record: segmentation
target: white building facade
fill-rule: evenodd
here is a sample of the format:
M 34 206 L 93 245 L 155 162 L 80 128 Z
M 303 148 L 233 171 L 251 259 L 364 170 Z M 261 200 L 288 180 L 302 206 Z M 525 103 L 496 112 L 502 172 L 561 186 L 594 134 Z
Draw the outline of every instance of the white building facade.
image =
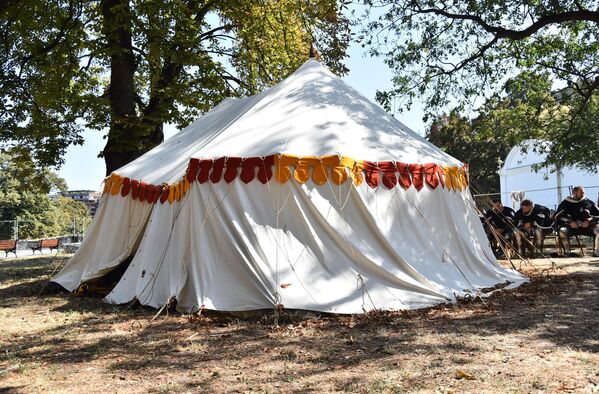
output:
M 569 195 L 572 187 L 580 185 L 585 187 L 587 197 L 596 203 L 599 196 L 599 171 L 593 174 L 577 168 L 564 168 L 558 171 L 554 168 L 543 167 L 536 173 L 533 168 L 545 160 L 545 155 L 532 151 L 533 141 L 529 141 L 524 144 L 528 148 L 524 154 L 521 146 L 514 147 L 507 156 L 503 167 L 499 170 L 501 198 L 503 205 L 518 209 L 521 199 L 529 199 L 536 203 L 543 205 L 551 209 L 555 209 L 563 199 Z

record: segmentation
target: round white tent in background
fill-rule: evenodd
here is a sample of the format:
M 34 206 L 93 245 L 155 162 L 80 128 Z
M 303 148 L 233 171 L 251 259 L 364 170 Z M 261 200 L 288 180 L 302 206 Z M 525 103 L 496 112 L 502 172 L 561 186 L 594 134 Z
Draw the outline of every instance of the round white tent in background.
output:
M 175 136 L 107 177 L 101 204 L 80 250 L 52 280 L 70 291 L 100 279 L 117 268 L 125 273 L 113 278 L 117 282 L 105 299 L 118 304 L 134 301 L 158 308 L 175 299 L 178 310 L 188 312 L 203 309 L 234 311 L 284 307 L 338 313 L 359 313 L 371 310 L 413 309 L 456 300 L 460 296 L 471 296 L 496 285 L 517 286 L 527 278 L 496 263 L 468 190 L 467 168 L 369 101 L 316 61 L 310 60 L 279 84 L 253 97 L 226 100 Z
M 587 197 L 596 202 L 599 196 L 599 173 L 590 173 L 575 167 L 562 168 L 557 172 L 555 168 L 541 167 L 538 171 L 535 167 L 544 162 L 546 155 L 535 151 L 534 147 L 537 141 L 530 140 L 511 149 L 505 160 L 503 167 L 499 170 L 501 198 L 503 205 L 519 209 L 520 199 L 529 199 L 536 203 L 543 205 L 554 210 L 564 198 L 570 195 L 572 187 L 580 185 L 585 187 Z

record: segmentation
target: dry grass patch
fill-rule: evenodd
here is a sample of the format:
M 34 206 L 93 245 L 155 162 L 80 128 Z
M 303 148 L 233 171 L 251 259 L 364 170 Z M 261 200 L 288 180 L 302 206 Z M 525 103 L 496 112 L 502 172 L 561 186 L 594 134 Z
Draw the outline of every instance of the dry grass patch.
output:
M 513 291 L 497 292 L 483 303 L 478 300 L 417 311 L 397 313 L 376 313 L 360 316 L 337 316 L 286 311 L 278 328 L 272 327 L 272 313 L 245 319 L 226 314 L 182 315 L 172 311 L 152 321 L 156 311 L 140 307 L 128 308 L 112 306 L 93 298 L 77 298 L 70 294 L 37 295 L 61 258 L 38 257 L 26 259 L 0 261 L 0 387 L 7 392 L 198 392 L 345 392 L 368 393 L 421 392 L 599 392 L 599 261 L 590 259 L 566 259 L 558 261 L 564 268 L 549 271 L 550 261 L 538 260 L 522 267 L 532 278 L 531 283 Z

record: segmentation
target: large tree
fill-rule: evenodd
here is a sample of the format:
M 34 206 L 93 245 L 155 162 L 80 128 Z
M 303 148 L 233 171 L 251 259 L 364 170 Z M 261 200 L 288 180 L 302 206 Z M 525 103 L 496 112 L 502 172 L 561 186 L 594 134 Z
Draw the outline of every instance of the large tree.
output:
M 251 94 L 280 80 L 307 59 L 311 43 L 316 43 L 325 62 L 340 74 L 346 71 L 341 62 L 349 40 L 349 23 L 341 14 L 341 4 L 334 0 L 151 0 L 83 0 L 25 1 L 8 0 L 0 4 L 0 100 L 0 142 L 7 146 L 18 144 L 29 146 L 37 163 L 44 165 L 59 165 L 67 145 L 82 143 L 81 131 L 85 128 L 100 130 L 108 128 L 106 145 L 101 154 L 105 159 L 108 173 L 136 158 L 163 140 L 163 124 L 168 121 L 182 127 L 227 96 Z
M 407 108 L 415 97 L 425 101 L 429 115 L 451 107 L 476 109 L 484 100 L 495 94 L 495 99 L 507 92 L 502 90 L 507 78 L 525 72 L 549 75 L 552 90 L 546 95 L 547 100 L 558 100 L 561 110 L 555 122 L 548 124 L 551 129 L 544 137 L 549 141 L 541 147 L 548 152 L 548 164 L 563 165 L 579 164 L 591 170 L 596 169 L 596 159 L 599 155 L 599 111 L 599 2 L 590 0 L 572 1 L 502 1 L 366 0 L 372 18 L 364 32 L 363 43 L 373 55 L 382 56 L 394 72 L 394 89 L 378 93 L 378 100 L 389 107 L 398 97 Z M 547 120 L 546 112 L 529 112 L 528 123 L 539 124 Z M 515 130 L 522 140 L 532 135 L 528 129 Z

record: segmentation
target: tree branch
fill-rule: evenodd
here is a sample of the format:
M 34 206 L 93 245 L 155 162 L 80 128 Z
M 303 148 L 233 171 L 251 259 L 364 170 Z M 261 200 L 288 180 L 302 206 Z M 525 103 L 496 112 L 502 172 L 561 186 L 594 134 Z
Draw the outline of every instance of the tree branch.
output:
M 521 40 L 534 34 L 542 28 L 551 24 L 557 24 L 569 21 L 587 21 L 599 23 L 599 11 L 582 10 L 574 11 L 567 11 L 562 13 L 542 15 L 539 19 L 523 30 L 513 30 L 491 25 L 477 15 L 463 14 L 455 14 L 442 9 L 432 8 L 424 9 L 416 2 L 414 2 L 415 12 L 419 14 L 433 14 L 443 16 L 450 19 L 472 21 L 488 32 L 494 34 L 496 38 L 505 38 L 513 40 Z
M 20 62 L 20 69 L 18 77 L 20 79 L 27 63 L 35 57 L 49 53 L 60 44 L 65 36 L 74 28 L 76 24 L 72 23 L 80 18 L 83 11 L 81 7 L 78 7 L 77 16 L 75 13 L 73 1 L 69 1 L 69 13 L 67 18 L 63 22 L 57 34 L 51 42 L 35 51 L 33 51 L 28 55 L 22 58 Z
M 80 69 L 82 71 L 88 71 L 95 57 L 92 52 L 89 54 L 80 58 L 81 59 L 85 58 L 83 57 L 88 57 L 88 60 L 86 65 L 85 66 L 81 66 Z
M 452 73 L 456 72 L 460 70 L 466 66 L 469 63 L 483 56 L 487 50 L 489 50 L 499 39 L 496 35 L 493 39 L 479 49 L 476 53 L 472 55 L 468 58 L 461 61 L 451 72 Z
M 211 37 L 215 33 L 219 31 L 226 30 L 228 30 L 234 27 L 234 25 L 230 24 L 225 24 L 227 25 L 220 26 L 216 28 L 210 30 L 201 34 L 200 36 L 200 40 L 203 40 Z
M 243 87 L 247 87 L 247 84 L 243 81 L 236 77 L 228 73 L 226 73 L 228 74 L 219 76 L 225 80 L 229 80 L 234 82 Z

